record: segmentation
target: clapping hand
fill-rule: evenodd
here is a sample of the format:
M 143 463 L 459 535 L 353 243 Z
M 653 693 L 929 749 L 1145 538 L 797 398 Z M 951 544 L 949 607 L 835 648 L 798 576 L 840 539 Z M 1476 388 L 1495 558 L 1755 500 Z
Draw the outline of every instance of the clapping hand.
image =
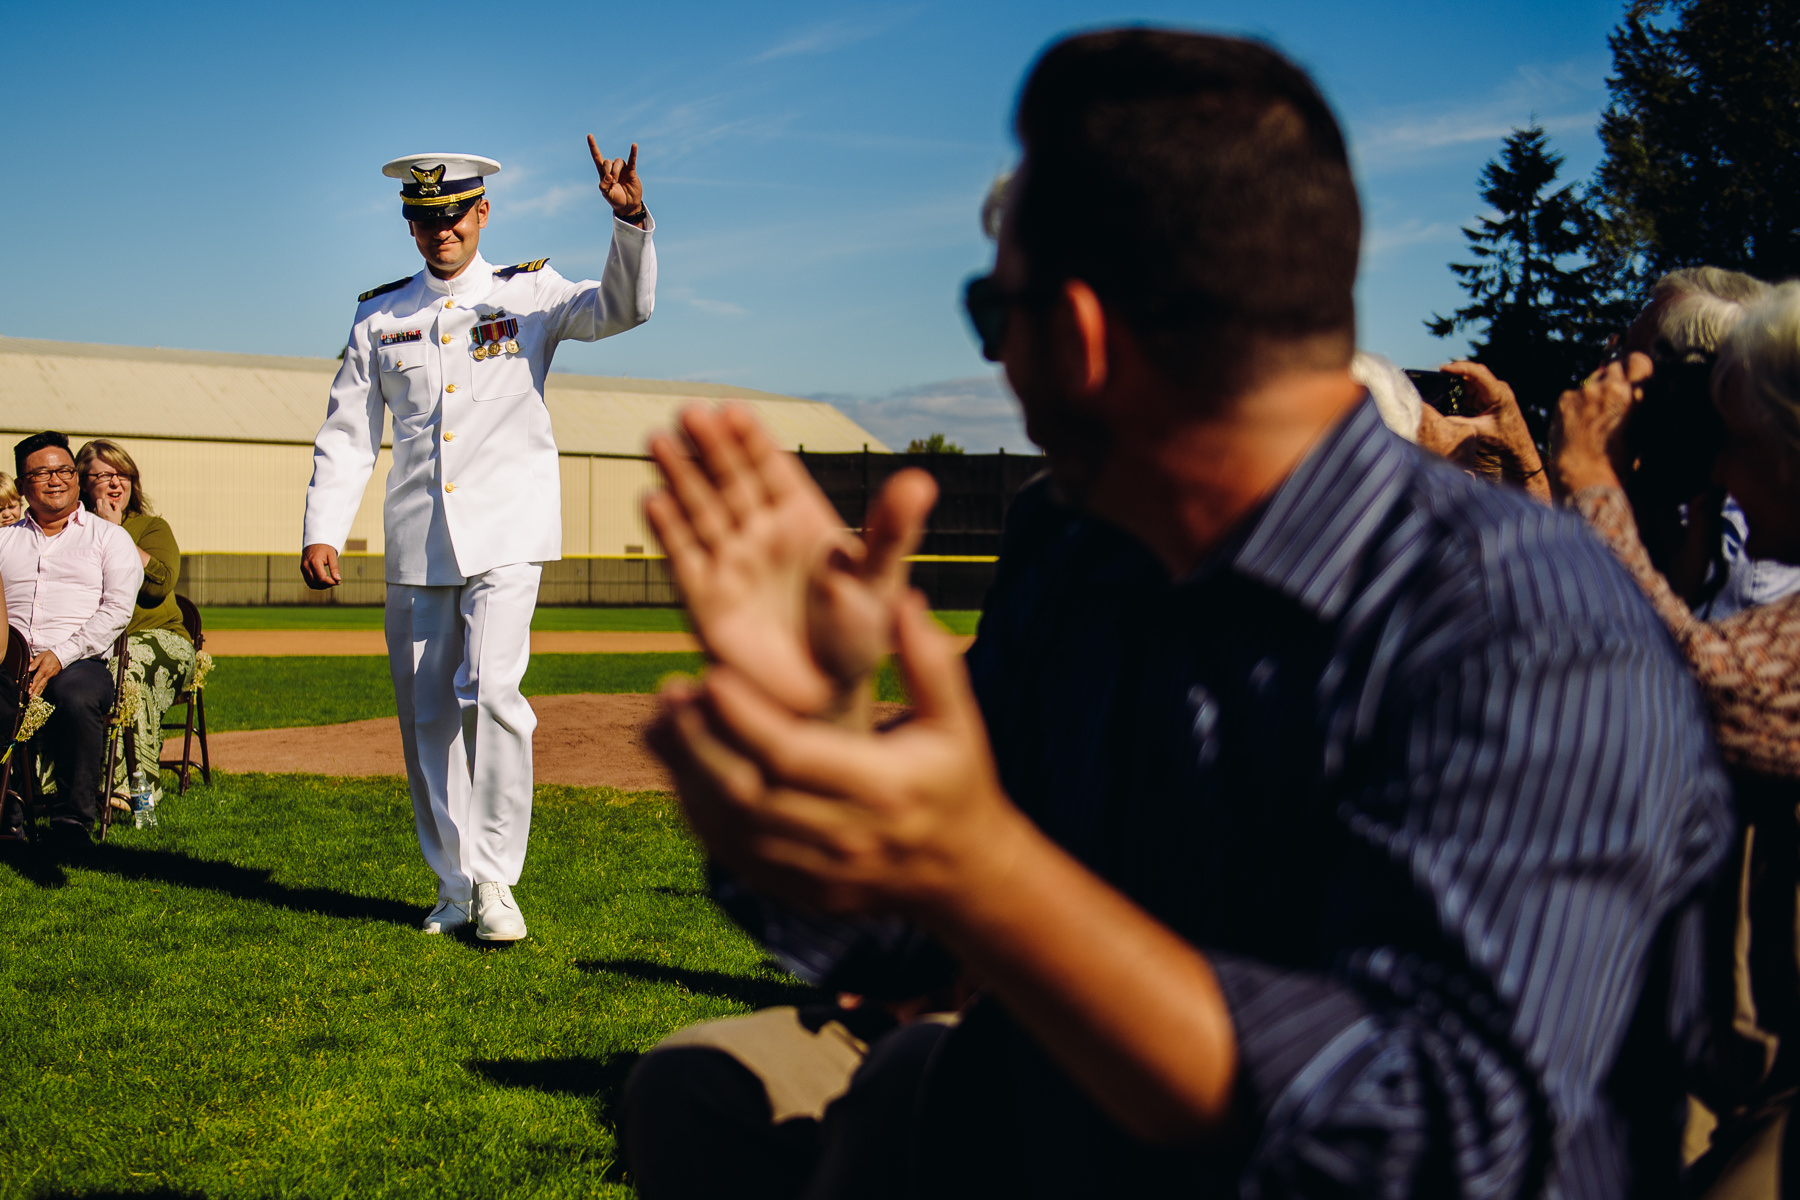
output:
M 638 146 L 632 142 L 627 159 L 609 159 L 602 155 L 592 134 L 587 139 L 593 161 L 599 173 L 599 189 L 616 214 L 635 214 L 643 208 L 643 185 L 636 168 Z
M 1022 831 L 1030 827 L 1002 791 L 964 667 L 951 639 L 934 624 L 917 593 L 908 593 L 892 606 L 898 658 L 916 705 L 912 720 L 884 734 L 868 735 L 795 716 L 728 663 L 709 670 L 702 681 L 673 680 L 664 687 L 664 712 L 650 733 L 651 744 L 669 764 L 694 830 L 717 860 L 749 887 L 803 907 L 835 913 L 898 912 L 923 919 L 947 905 L 971 902 L 983 889 L 1001 885 Z
M 668 555 L 700 641 L 714 660 L 729 665 L 794 713 L 854 720 L 866 703 L 869 677 L 891 646 L 895 606 L 906 591 L 906 556 L 917 546 L 937 488 L 923 471 L 904 471 L 891 478 L 869 513 L 866 541 L 845 529 L 839 516 L 796 459 L 774 445 L 745 406 L 689 409 L 680 418 L 686 443 L 659 433 L 649 447 L 669 486 L 647 498 L 645 512 Z

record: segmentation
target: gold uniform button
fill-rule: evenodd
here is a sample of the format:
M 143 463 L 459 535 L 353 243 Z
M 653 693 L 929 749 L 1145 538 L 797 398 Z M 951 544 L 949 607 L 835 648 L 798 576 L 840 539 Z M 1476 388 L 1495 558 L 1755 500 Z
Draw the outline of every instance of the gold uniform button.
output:
M 446 299 L 443 306 L 447 309 L 455 308 L 455 301 L 452 299 Z
M 446 385 L 446 391 L 449 393 L 454 393 L 457 389 L 457 387 L 454 383 Z
M 451 343 L 452 339 L 451 335 L 447 334 L 441 336 L 441 343 L 447 345 Z
M 445 431 L 443 435 L 443 440 L 447 442 L 452 441 L 455 436 L 454 431 Z
M 445 488 L 446 493 L 451 493 L 455 491 L 455 485 L 452 481 L 451 483 L 446 483 Z

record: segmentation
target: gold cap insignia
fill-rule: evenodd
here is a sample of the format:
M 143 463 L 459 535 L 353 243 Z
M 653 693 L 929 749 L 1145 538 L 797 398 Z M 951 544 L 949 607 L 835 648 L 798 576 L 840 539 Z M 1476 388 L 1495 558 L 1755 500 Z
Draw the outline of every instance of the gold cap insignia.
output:
M 433 169 L 425 170 L 416 166 L 409 168 L 417 184 L 420 196 L 437 196 L 440 192 L 440 184 L 446 169 L 446 164 L 441 164 Z

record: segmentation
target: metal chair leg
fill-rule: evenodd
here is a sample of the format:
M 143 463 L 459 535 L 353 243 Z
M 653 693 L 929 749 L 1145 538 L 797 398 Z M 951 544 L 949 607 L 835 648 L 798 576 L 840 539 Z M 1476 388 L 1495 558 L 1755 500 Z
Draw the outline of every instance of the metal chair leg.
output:
M 210 758 L 207 737 L 204 703 L 204 689 L 194 691 L 194 709 L 197 710 L 198 733 L 202 757 L 201 762 L 204 782 L 210 787 L 211 783 L 210 770 Z
M 195 698 L 190 692 L 185 722 L 184 744 L 179 772 L 178 795 L 184 794 L 190 778 L 192 761 L 191 750 L 194 732 L 194 712 Z
M 106 761 L 100 789 L 100 815 L 98 840 L 104 841 L 112 823 L 113 813 L 114 769 L 117 763 L 120 740 L 120 728 L 114 725 L 108 731 Z M 60 780 L 58 786 L 64 786 Z

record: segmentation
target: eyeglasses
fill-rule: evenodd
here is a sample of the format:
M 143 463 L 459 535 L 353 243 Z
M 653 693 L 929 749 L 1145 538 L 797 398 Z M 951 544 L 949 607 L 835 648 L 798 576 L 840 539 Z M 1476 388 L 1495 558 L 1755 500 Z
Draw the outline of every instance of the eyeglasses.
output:
M 1001 287 L 991 274 L 971 278 L 964 287 L 963 305 L 985 360 L 1000 362 L 1012 308 L 1052 293 L 1056 289 L 1049 285 L 1031 285 L 1016 291 L 1009 291 Z
M 66 481 L 74 479 L 77 473 L 76 469 L 72 466 L 53 467 L 41 468 L 26 472 L 24 478 L 39 483 L 47 482 L 52 477 Z
M 87 474 L 86 479 L 89 484 L 105 486 L 110 485 L 116 481 L 121 481 L 127 483 L 131 482 L 131 477 L 120 473 L 92 471 Z

